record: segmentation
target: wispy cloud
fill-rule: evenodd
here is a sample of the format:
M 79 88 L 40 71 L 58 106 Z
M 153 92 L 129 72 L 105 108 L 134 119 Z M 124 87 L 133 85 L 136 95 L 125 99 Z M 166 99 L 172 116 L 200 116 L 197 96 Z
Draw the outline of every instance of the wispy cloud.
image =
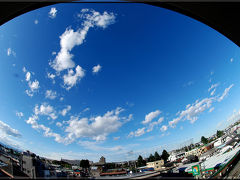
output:
M 57 92 L 56 91 L 48 90 L 45 92 L 45 98 L 51 99 L 52 100 L 56 98 L 57 96 Z
M 20 118 L 24 116 L 25 115 L 21 112 L 16 112 L 16 116 L 18 116 Z
M 15 52 L 12 48 L 8 48 L 7 50 L 7 54 L 8 56 L 13 55 L 15 57 L 16 57 L 16 53 Z
M 34 24 L 36 24 L 36 25 L 40 22 L 37 20 L 38 19 L 34 20 Z
M 67 107 L 63 109 L 60 113 L 63 117 L 64 116 L 71 110 L 71 106 L 69 104 Z
M 22 135 L 20 134 L 18 130 L 12 128 L 7 124 L 1 121 L 0 122 L 0 132 L 1 136 L 5 136 L 6 135 L 14 137 L 21 137 Z
M 205 110 L 210 109 L 209 112 L 211 112 L 215 109 L 210 107 L 213 105 L 211 104 L 218 101 L 219 102 L 223 100 L 225 96 L 229 93 L 230 89 L 234 86 L 233 84 L 224 90 L 224 91 L 222 95 L 213 97 L 207 98 L 202 99 L 201 101 L 197 100 L 192 104 L 187 105 L 185 110 L 180 111 L 176 114 L 179 115 L 171 121 L 169 121 L 169 126 L 173 128 L 174 127 L 175 127 L 178 122 L 182 120 L 188 120 L 192 123 L 193 123 L 198 119 L 200 114 L 205 111 Z M 216 84 L 214 85 L 213 85 L 207 90 L 209 91 L 212 89 L 217 87 L 218 85 Z
M 57 13 L 57 9 L 54 7 L 52 8 L 51 8 L 48 14 L 49 14 L 49 17 L 53 19 L 56 18 Z

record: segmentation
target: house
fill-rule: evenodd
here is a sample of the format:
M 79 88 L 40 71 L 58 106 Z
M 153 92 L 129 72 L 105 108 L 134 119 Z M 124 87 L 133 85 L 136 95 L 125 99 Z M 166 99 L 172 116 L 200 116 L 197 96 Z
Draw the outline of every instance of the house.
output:
M 149 162 L 147 163 L 147 167 L 149 167 L 150 169 L 150 167 L 154 168 L 155 172 L 156 171 L 163 169 L 164 164 L 164 160 L 159 160 L 157 161 Z

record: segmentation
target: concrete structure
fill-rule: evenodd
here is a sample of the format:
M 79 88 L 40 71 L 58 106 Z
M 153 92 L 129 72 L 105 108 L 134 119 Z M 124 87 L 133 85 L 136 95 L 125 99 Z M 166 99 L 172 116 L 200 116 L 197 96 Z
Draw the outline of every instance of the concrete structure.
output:
M 151 168 L 149 167 L 155 168 L 153 169 L 157 171 L 163 169 L 164 164 L 164 160 L 157 160 L 159 161 L 149 162 L 147 163 L 147 167 L 148 167 Z
M 193 149 L 189 151 L 185 152 L 185 157 L 187 157 L 191 155 L 195 155 L 198 156 L 198 148 L 194 148 L 196 149 Z

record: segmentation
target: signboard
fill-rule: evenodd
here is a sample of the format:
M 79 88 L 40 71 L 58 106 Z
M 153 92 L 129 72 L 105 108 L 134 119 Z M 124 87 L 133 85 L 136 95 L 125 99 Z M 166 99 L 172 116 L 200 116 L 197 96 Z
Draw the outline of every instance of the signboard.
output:
M 200 170 L 199 165 L 194 165 L 196 166 L 192 166 L 192 168 L 193 176 L 200 175 Z

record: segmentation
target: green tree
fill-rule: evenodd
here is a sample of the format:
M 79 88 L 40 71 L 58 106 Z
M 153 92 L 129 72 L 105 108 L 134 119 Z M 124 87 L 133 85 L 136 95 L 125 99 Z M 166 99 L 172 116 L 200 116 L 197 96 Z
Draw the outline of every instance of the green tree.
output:
M 155 158 L 155 160 L 160 160 L 161 158 L 161 156 L 157 153 L 159 152 L 155 152 L 154 156 Z
M 155 161 L 155 158 L 151 153 L 148 159 L 148 162 L 152 162 Z
M 138 167 L 145 166 L 146 165 L 146 161 L 144 160 L 143 159 L 141 155 L 140 154 L 137 161 L 137 165 Z
M 207 144 L 208 143 L 208 139 L 203 136 L 201 137 L 201 141 L 203 144 Z
M 80 167 L 83 167 L 81 168 L 86 169 L 90 167 L 89 160 L 85 159 L 87 160 L 81 160 L 80 163 Z
M 161 157 L 164 161 L 165 162 L 166 162 L 169 156 L 168 152 L 164 149 L 162 153 Z
M 223 131 L 217 130 L 217 134 L 216 132 L 217 138 L 221 137 L 224 133 Z

